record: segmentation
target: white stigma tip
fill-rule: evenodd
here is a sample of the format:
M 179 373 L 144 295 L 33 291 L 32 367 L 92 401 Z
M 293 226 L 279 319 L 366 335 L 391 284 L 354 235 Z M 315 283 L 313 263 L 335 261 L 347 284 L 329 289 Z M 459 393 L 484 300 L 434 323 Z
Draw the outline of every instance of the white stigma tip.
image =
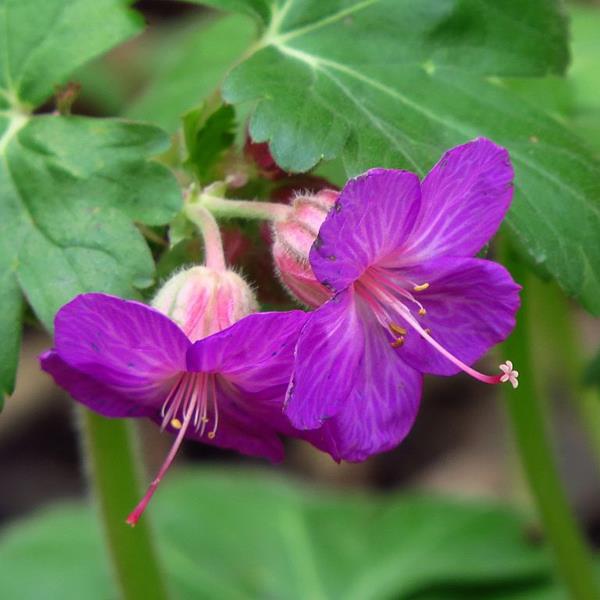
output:
M 519 372 L 513 368 L 513 363 L 509 360 L 499 366 L 500 370 L 503 373 L 500 378 L 501 383 L 510 382 L 513 388 L 516 389 L 518 386 L 518 380 Z

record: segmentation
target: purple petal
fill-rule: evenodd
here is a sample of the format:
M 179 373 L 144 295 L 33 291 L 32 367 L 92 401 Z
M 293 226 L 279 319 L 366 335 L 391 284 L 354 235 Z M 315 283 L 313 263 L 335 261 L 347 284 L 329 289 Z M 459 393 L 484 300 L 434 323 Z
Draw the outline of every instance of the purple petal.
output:
M 286 414 L 295 428 L 302 429 L 315 429 L 321 426 L 324 421 L 337 413 L 343 406 L 352 390 L 356 374 L 356 369 L 363 354 L 363 331 L 356 311 L 354 291 L 350 289 L 340 293 L 312 313 L 301 333 L 296 350 L 296 362 L 286 406 Z
M 110 388 L 65 363 L 53 349 L 39 356 L 42 369 L 51 375 L 56 383 L 65 390 L 74 398 L 92 410 L 106 417 L 135 417 L 150 416 L 156 412 L 156 408 L 144 406 L 132 401 Z
M 162 402 L 168 382 L 178 373 L 186 370 L 185 357 L 190 342 L 176 324 L 159 312 L 143 304 L 106 295 L 96 293 L 80 295 L 60 309 L 55 320 L 55 338 L 56 352 L 65 363 L 132 400 L 148 405 L 156 405 Z
M 422 184 L 421 192 L 422 198 L 421 209 L 405 253 L 413 255 L 409 263 L 413 264 L 438 256 L 473 256 L 485 245 L 496 232 L 508 209 L 513 195 L 513 171 L 508 152 L 486 139 L 481 138 L 448 151 L 429 173 Z
M 356 280 L 369 265 L 399 251 L 405 242 L 416 220 L 420 206 L 420 190 L 418 177 L 414 174 L 398 170 L 373 169 L 347 183 L 333 208 L 329 213 L 310 252 L 310 263 L 317 278 L 327 287 L 335 291 L 340 291 Z
M 189 349 L 187 355 L 187 367 L 188 371 L 218 372 L 250 392 L 277 385 L 288 384 L 293 366 L 295 345 L 298 339 L 301 329 L 309 315 L 302 311 L 296 310 L 285 312 L 258 313 L 247 316 L 226 329 L 194 343 Z
M 515 283 L 506 269 L 497 263 L 475 258 L 438 258 L 430 261 L 421 266 L 405 271 L 406 275 L 416 281 L 429 283 L 430 287 L 425 291 L 415 294 L 427 311 L 426 315 L 418 318 L 421 325 L 431 330 L 431 336 L 454 355 L 469 365 L 484 355 L 491 347 L 505 339 L 515 326 L 515 314 L 519 306 L 519 294 L 520 286 Z M 404 345 L 396 351 L 399 355 L 415 368 L 423 372 L 449 376 L 459 371 L 458 367 L 445 358 L 408 325 L 403 324 L 408 330 Z
M 364 355 L 358 367 L 358 374 L 354 381 L 353 389 L 342 409 L 324 425 L 321 431 L 324 437 L 329 435 L 329 450 L 335 460 L 362 461 L 374 454 L 389 450 L 397 446 L 406 436 L 412 427 L 418 411 L 422 388 L 422 375 L 402 361 L 390 346 L 391 338 L 369 313 L 363 312 L 364 338 Z

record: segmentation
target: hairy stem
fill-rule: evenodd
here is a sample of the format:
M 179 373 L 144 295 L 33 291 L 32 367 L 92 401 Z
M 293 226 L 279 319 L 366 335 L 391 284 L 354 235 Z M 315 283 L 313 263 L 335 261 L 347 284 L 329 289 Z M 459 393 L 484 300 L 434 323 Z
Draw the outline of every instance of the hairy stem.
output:
M 185 212 L 188 218 L 199 228 L 204 241 L 205 253 L 205 262 L 206 266 L 216 270 L 225 270 L 226 264 L 223 247 L 222 239 L 219 227 L 210 211 L 205 208 L 202 204 L 195 203 L 186 205 Z
M 548 435 L 546 417 L 535 379 L 534 350 L 532 345 L 530 326 L 533 312 L 537 310 L 535 298 L 531 298 L 528 283 L 530 278 L 524 266 L 513 257 L 509 249 L 504 249 L 504 261 L 517 281 L 523 284 L 522 305 L 516 329 L 504 345 L 504 350 L 521 373 L 519 389 L 513 390 L 504 385 L 508 411 L 520 460 L 529 488 L 556 561 L 557 567 L 570 593 L 569 597 L 578 600 L 592 600 L 600 598 L 600 592 L 593 572 L 590 552 L 571 510 L 557 470 Z
M 80 408 L 84 450 L 88 475 L 95 498 L 111 564 L 123 600 L 166 600 L 168 596 L 163 574 L 153 542 L 147 519 L 133 529 L 125 525 L 125 518 L 143 493 L 139 486 L 137 464 L 132 437 L 131 424 L 120 420 L 110 420 Z
M 285 219 L 291 210 L 289 206 L 284 204 L 255 201 L 225 199 L 220 197 L 204 193 L 199 196 L 200 203 L 214 215 L 220 217 L 237 217 L 249 219 L 262 219 L 276 221 Z

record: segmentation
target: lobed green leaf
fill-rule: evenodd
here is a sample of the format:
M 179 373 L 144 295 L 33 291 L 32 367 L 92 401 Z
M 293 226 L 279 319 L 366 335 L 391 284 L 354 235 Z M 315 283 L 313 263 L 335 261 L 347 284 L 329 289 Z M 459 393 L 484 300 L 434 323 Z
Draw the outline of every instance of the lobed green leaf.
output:
M 140 15 L 129 8 L 130 0 L 68 0 L 0 0 L 0 79 L 0 109 L 3 102 L 34 108 L 51 96 L 56 85 L 63 83 L 78 66 L 124 41 L 142 30 L 144 24 Z
M 93 290 L 128 296 L 136 295 L 136 289 L 151 285 L 155 267 L 149 250 L 133 221 L 154 225 L 169 222 L 180 208 L 180 191 L 170 171 L 149 159 L 169 146 L 169 136 L 152 126 L 119 120 L 32 114 L 78 66 L 142 30 L 143 19 L 129 8 L 127 0 L 28 0 L 0 0 L 0 207 L 0 299 L 3 309 L 0 318 L 0 391 L 2 396 L 13 391 L 20 335 L 23 294 L 46 327 L 51 330 L 55 311 L 76 294 Z
M 222 93 L 227 102 L 256 105 L 249 128 L 255 141 L 269 141 L 273 156 L 284 170 L 306 171 L 323 159 L 341 158 L 350 177 L 373 166 L 404 168 L 424 175 L 445 149 L 483 135 L 509 148 L 516 170 L 517 193 L 507 221 L 508 230 L 529 262 L 552 276 L 590 311 L 600 315 L 600 166 L 586 145 L 559 123 L 505 88 L 498 76 L 534 75 L 563 71 L 567 60 L 564 19 L 557 2 L 542 0 L 525 4 L 514 1 L 461 0 L 409 2 L 386 0 L 343 0 L 328 2 L 290 0 L 272 3 L 262 38 L 226 79 Z M 258 11 L 256 3 L 245 2 L 245 12 Z M 232 3 L 215 0 L 211 4 L 233 9 Z

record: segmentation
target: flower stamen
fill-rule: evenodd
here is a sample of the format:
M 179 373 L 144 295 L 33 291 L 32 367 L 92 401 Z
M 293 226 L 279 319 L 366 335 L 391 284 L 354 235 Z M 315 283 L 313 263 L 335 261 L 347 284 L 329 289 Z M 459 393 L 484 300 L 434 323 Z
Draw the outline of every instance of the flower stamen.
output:
M 216 435 L 217 427 L 218 429 L 219 417 L 218 406 L 216 394 L 216 387 L 214 378 L 211 378 L 210 381 L 212 401 L 213 401 L 213 415 L 214 422 L 212 431 L 208 433 L 208 439 L 214 439 Z
M 402 335 L 401 337 L 399 337 L 390 343 L 393 349 L 394 347 L 395 349 L 400 347 L 404 345 L 405 339 Z
M 405 335 L 407 334 L 407 330 L 393 322 L 389 324 L 389 328 L 393 334 Z
M 160 413 L 162 420 L 161 429 L 164 430 L 168 424 L 178 432 L 175 440 L 167 456 L 156 477 L 152 482 L 143 498 L 126 520 L 127 524 L 135 526 L 154 494 L 164 476 L 170 467 L 179 449 L 189 427 L 192 423 L 201 438 L 210 420 L 208 413 L 209 395 L 212 404 L 213 418 L 213 426 L 207 437 L 211 440 L 215 438 L 219 422 L 218 407 L 214 377 L 201 373 L 184 373 L 177 380 L 162 406 Z M 182 421 L 177 415 L 183 413 Z
M 413 291 L 418 292 L 423 291 L 429 288 L 430 286 L 430 284 L 426 282 L 425 283 L 413 286 Z

